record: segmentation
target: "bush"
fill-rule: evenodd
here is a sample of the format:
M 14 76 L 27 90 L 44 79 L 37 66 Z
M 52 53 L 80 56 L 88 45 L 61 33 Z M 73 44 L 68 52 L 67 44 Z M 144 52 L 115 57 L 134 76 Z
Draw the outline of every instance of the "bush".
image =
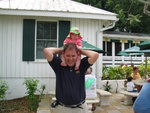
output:
M 23 84 L 27 85 L 26 86 L 27 93 L 26 91 L 27 95 L 28 94 L 27 98 L 29 102 L 29 105 L 28 105 L 31 110 L 36 110 L 38 106 L 38 104 L 41 100 L 43 96 L 43 93 L 46 87 L 47 86 L 43 85 L 41 87 L 42 90 L 40 91 L 41 90 L 37 89 L 37 86 L 39 82 L 38 80 L 28 79 L 26 79 Z M 35 94 L 37 91 L 40 92 L 40 96 L 35 95 Z
M 0 99 L 3 99 L 5 96 L 6 92 L 8 89 L 9 88 L 7 83 L 5 82 L 7 81 L 4 81 L 0 80 Z
M 108 81 L 104 84 L 106 85 L 103 85 L 105 91 L 109 91 L 109 93 L 112 88 L 110 84 L 109 85 L 109 81 Z
M 103 69 L 103 73 L 102 80 L 112 80 L 121 79 L 125 79 L 126 77 L 127 72 L 126 74 L 126 72 L 127 68 L 126 70 L 121 67 L 122 66 L 108 67 L 104 66 Z
M 103 71 L 102 80 L 113 80 L 120 79 L 124 79 L 132 73 L 132 67 L 131 66 L 127 67 L 125 66 L 126 67 L 117 66 L 113 67 L 109 67 L 103 66 Z
M 142 65 L 138 66 L 139 70 L 139 72 L 142 78 L 145 78 L 147 74 L 149 77 L 150 75 L 150 66 L 148 64 L 147 68 L 148 69 L 146 69 L 144 64 L 140 64 Z
M 134 69 L 130 66 L 125 66 L 123 67 L 119 66 L 111 67 L 103 66 L 102 75 L 102 80 L 112 80 L 121 79 L 125 79 L 129 76 L 130 76 L 133 70 Z M 144 78 L 147 74 L 149 77 L 150 73 L 150 66 L 147 66 L 147 69 L 145 69 L 145 65 L 144 64 L 140 64 L 142 65 L 136 66 L 139 68 L 139 72 L 142 78 Z

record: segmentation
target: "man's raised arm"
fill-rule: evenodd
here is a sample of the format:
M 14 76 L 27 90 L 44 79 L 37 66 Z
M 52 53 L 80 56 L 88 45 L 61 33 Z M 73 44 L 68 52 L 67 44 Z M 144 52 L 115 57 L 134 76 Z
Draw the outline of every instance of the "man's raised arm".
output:
M 84 55 L 88 57 L 88 61 L 90 64 L 94 64 L 98 58 L 99 56 L 100 55 L 96 52 L 88 50 L 82 50 L 80 49 L 82 55 Z
M 52 61 L 54 53 L 55 54 L 60 54 L 61 53 L 63 49 L 62 48 L 58 48 L 50 47 L 48 48 L 44 48 L 43 53 L 44 51 L 45 58 L 46 56 L 47 61 Z

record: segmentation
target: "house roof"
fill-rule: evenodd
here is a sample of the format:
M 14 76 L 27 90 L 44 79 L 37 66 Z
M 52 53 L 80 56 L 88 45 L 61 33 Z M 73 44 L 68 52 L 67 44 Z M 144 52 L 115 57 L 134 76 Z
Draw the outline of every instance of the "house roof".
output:
M 117 39 L 121 38 L 128 39 L 140 39 L 145 40 L 150 39 L 150 35 L 149 34 L 137 33 L 130 33 L 126 32 L 112 31 L 104 31 L 103 34 L 104 37 L 109 38 Z
M 109 12 L 104 10 L 80 3 L 70 0 L 0 0 L 0 15 L 20 15 L 37 16 L 45 16 L 60 17 L 77 18 L 95 19 L 112 20 L 116 21 L 117 19 L 117 14 Z

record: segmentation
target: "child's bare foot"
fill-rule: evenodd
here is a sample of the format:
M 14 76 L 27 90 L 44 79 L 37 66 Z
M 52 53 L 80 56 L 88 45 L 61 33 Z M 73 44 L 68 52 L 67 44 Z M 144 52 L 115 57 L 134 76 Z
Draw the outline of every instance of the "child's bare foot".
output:
M 67 66 L 65 62 L 61 62 L 61 66 Z

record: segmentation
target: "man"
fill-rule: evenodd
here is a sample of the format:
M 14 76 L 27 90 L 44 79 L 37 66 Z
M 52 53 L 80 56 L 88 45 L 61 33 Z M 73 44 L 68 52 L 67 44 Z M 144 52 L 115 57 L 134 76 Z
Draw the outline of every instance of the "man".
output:
M 85 73 L 88 67 L 95 63 L 98 57 L 99 56 L 97 52 L 86 50 L 82 50 L 78 48 L 77 47 L 74 43 L 69 43 L 65 44 L 63 49 L 59 48 L 45 48 L 44 51 L 45 56 L 48 61 L 48 62 L 54 71 L 56 75 L 56 98 L 57 100 L 54 105 L 55 109 L 54 108 L 54 113 L 87 113 L 88 111 L 87 105 L 85 102 L 86 95 L 85 92 Z M 82 57 L 81 62 L 79 68 L 79 70 L 75 70 L 75 64 L 77 60 L 78 52 L 79 50 L 81 54 L 87 56 L 83 58 Z M 62 61 L 61 61 L 60 57 L 56 56 L 56 54 L 60 54 L 63 52 L 64 54 L 64 59 L 66 63 L 67 66 L 62 66 L 60 65 Z
M 150 113 L 150 80 L 148 80 L 143 86 L 140 92 L 133 105 L 133 107 L 134 113 Z

